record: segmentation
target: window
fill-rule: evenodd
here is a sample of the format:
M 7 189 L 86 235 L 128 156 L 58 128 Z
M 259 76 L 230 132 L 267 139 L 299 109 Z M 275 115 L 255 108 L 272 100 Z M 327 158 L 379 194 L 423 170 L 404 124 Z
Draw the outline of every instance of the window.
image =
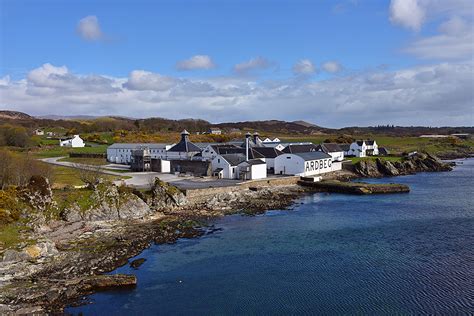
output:
M 218 159 L 218 163 L 220 163 L 220 159 Z
M 291 159 L 291 157 L 286 157 L 286 159 Z

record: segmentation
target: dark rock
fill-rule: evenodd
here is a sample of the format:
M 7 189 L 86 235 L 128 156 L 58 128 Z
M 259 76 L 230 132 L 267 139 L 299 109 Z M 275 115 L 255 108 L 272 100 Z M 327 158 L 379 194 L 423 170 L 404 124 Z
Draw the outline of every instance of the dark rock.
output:
M 365 177 L 381 177 L 382 175 L 378 170 L 376 162 L 372 160 L 361 160 L 354 165 L 354 171 L 358 174 Z
M 131 267 L 133 268 L 136 269 L 142 265 L 146 260 L 145 258 L 134 259 L 130 264 L 130 268 Z

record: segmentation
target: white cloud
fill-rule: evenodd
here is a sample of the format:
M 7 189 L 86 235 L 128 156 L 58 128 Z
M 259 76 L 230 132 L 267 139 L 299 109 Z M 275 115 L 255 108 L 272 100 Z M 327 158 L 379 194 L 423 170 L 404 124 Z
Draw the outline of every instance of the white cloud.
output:
M 419 31 L 425 19 L 425 11 L 420 4 L 418 0 L 392 0 L 390 4 L 390 19 L 392 23 L 398 24 L 407 28 L 417 31 Z
M 0 100 L 11 109 L 23 111 L 34 115 L 47 114 L 61 114 L 120 115 L 136 117 L 157 116 L 176 118 L 196 117 L 214 121 L 256 120 L 269 118 L 268 109 L 272 108 L 271 117 L 286 120 L 305 119 L 325 126 L 334 127 L 353 125 L 396 124 L 409 125 L 472 125 L 473 76 L 474 62 L 444 63 L 410 68 L 394 71 L 381 70 L 340 76 L 325 80 L 297 81 L 293 80 L 251 81 L 244 77 L 211 78 L 191 79 L 170 77 L 142 70 L 132 71 L 127 79 L 100 75 L 83 75 L 72 73 L 65 66 L 59 67 L 47 64 L 31 71 L 26 78 L 19 80 L 4 80 L 4 85 L 0 85 Z
M 87 16 L 79 20 L 76 30 L 80 37 L 88 41 L 96 41 L 101 40 L 104 38 L 104 34 L 101 30 L 98 19 L 96 16 Z
M 204 69 L 208 69 L 215 68 L 215 65 L 210 56 L 206 55 L 196 55 L 186 60 L 180 61 L 176 64 L 176 68 L 179 70 L 189 70 Z
M 135 70 L 130 73 L 128 80 L 124 85 L 124 87 L 130 90 L 135 90 L 142 91 L 146 90 L 163 91 L 169 90 L 171 88 L 176 85 L 177 81 L 175 78 L 160 75 L 160 74 L 149 72 L 142 70 Z
M 461 35 L 472 30 L 468 24 L 465 20 L 458 16 L 453 16 L 455 17 L 452 17 L 448 20 L 442 23 L 438 28 L 440 32 L 446 34 L 450 36 L 456 36 Z
M 336 73 L 342 70 L 342 65 L 339 63 L 335 61 L 328 61 L 324 63 L 321 66 L 324 71 L 331 73 Z
M 462 60 L 467 59 L 472 59 L 474 52 L 474 33 L 471 32 L 454 36 L 443 34 L 423 38 L 413 42 L 409 45 L 403 51 L 414 55 L 419 58 L 424 59 L 439 59 L 443 60 L 454 59 Z
M 11 76 L 7 75 L 1 78 L 0 79 L 0 86 L 8 86 L 10 83 L 10 77 Z
M 270 61 L 263 57 L 258 56 L 247 61 L 237 64 L 234 67 L 234 72 L 243 74 L 256 70 L 262 70 L 270 68 L 273 65 Z
M 316 72 L 316 68 L 310 59 L 302 59 L 295 63 L 295 65 L 293 67 L 293 71 L 295 74 L 304 75 L 308 75 L 312 74 Z

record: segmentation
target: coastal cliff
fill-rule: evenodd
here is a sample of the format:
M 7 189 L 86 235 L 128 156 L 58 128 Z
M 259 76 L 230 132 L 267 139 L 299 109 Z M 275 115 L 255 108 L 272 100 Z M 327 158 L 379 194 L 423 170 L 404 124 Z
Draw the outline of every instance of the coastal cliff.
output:
M 451 171 L 452 167 L 450 164 L 443 162 L 438 158 L 428 153 L 418 153 L 399 161 L 391 161 L 378 158 L 375 160 L 362 160 L 354 164 L 354 173 L 363 177 L 374 177 L 393 176 L 413 174 L 419 172 L 428 172 Z

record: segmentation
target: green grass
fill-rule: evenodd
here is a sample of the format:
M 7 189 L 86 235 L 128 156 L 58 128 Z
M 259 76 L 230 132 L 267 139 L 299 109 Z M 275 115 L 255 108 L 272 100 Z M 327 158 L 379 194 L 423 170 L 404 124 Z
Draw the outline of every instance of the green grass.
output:
M 376 160 L 377 158 L 381 158 L 380 159 L 393 162 L 402 160 L 402 157 L 394 156 L 371 156 L 367 157 L 346 157 L 346 159 L 351 160 L 353 164 L 354 164 L 360 161 L 371 160 Z
M 419 151 L 426 151 L 435 154 L 440 154 L 448 152 L 456 152 L 463 151 L 474 152 L 474 139 L 463 140 L 452 138 L 431 138 L 409 137 L 402 137 L 378 135 L 356 135 L 355 138 L 360 139 L 375 139 L 380 147 L 385 147 L 394 155 L 400 154 L 404 152 Z M 337 135 L 310 135 L 306 137 L 283 137 L 282 141 L 301 142 L 311 142 L 318 144 L 322 142 L 326 139 L 335 137 Z
M 106 148 L 107 150 L 108 145 L 96 145 L 89 147 L 75 148 L 55 146 L 43 148 L 37 151 L 33 152 L 33 156 L 40 158 L 47 158 L 56 157 L 67 156 L 71 153 L 102 153 L 100 154 L 106 153 Z
M 54 174 L 53 185 L 52 185 L 55 189 L 67 187 L 81 186 L 85 184 L 80 178 L 80 170 L 70 167 L 66 167 L 62 166 L 52 165 L 52 167 Z M 113 181 L 131 178 L 126 176 L 117 176 L 105 174 L 100 175 L 104 180 Z
M 17 222 L 7 225 L 0 226 L 0 252 L 3 252 L 5 249 L 12 248 L 25 241 L 28 245 L 28 239 L 25 238 L 25 231 L 30 230 L 25 226 Z
M 69 162 L 76 163 L 91 165 L 103 165 L 107 164 L 107 162 L 105 158 L 89 158 L 71 157 L 67 157 L 59 160 L 60 161 L 65 161 Z

